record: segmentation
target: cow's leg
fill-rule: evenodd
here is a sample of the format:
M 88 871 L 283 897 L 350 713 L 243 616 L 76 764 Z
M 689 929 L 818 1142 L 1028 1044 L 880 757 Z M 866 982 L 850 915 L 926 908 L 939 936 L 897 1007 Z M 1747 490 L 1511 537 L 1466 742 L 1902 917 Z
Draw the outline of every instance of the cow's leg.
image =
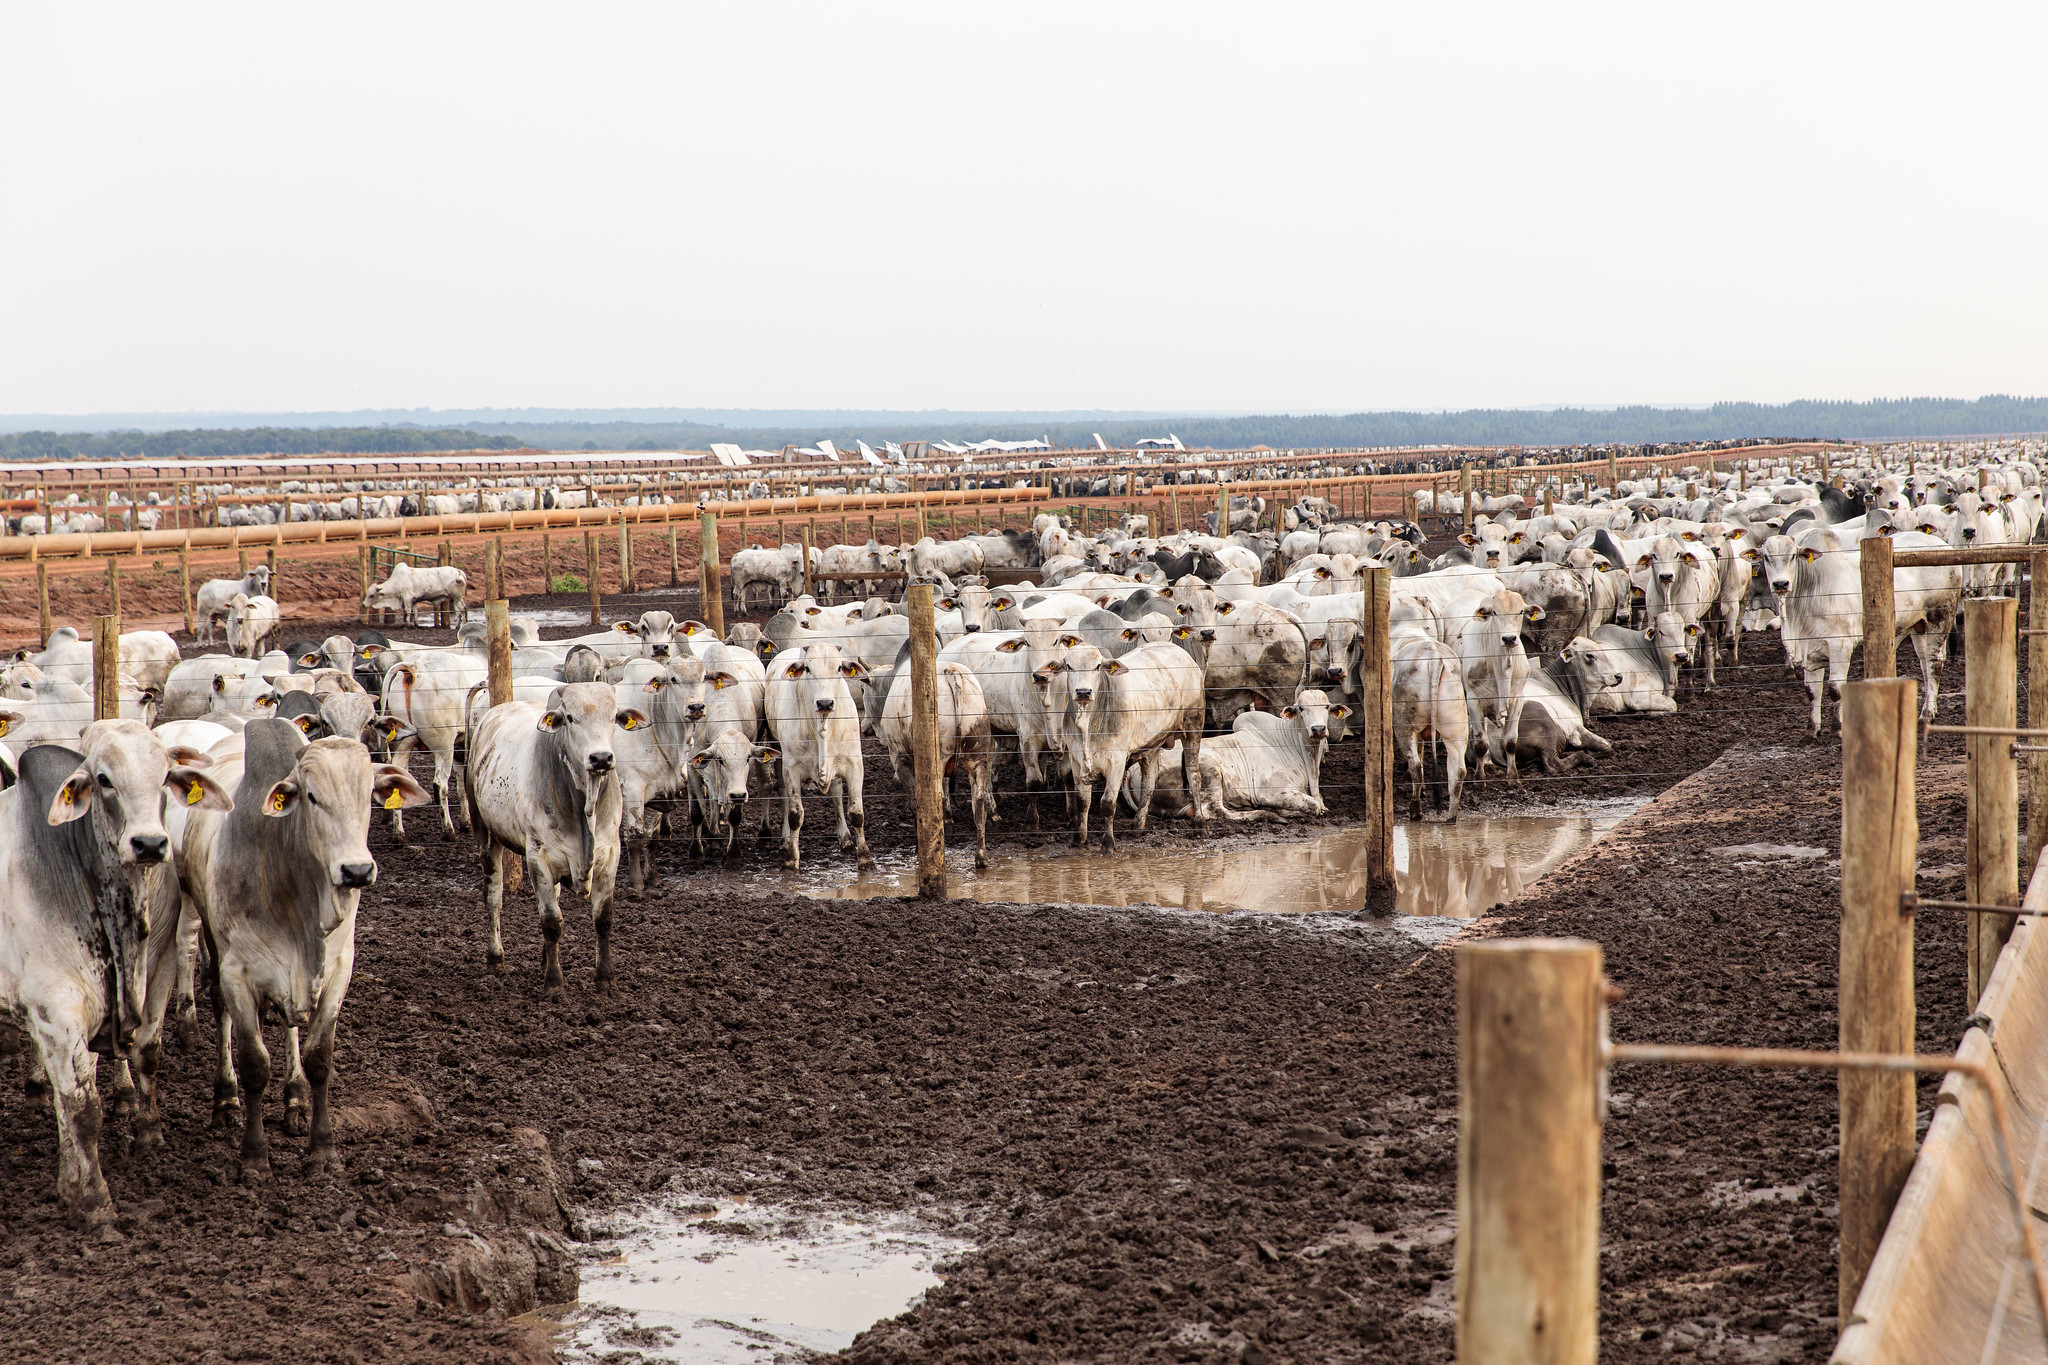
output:
M 287 1134 L 301 1137 L 307 1133 L 310 1117 L 310 1089 L 304 1067 L 300 1032 L 297 1027 L 288 1027 L 286 1031 L 286 1065 L 283 1091 L 285 1103 L 284 1127 Z
M 305 1075 L 310 1085 L 311 1105 L 308 1148 L 301 1174 L 309 1177 L 340 1169 L 335 1157 L 329 1100 L 329 1085 L 332 1071 L 333 1027 L 331 1021 L 304 1054 Z
M 234 1026 L 234 1063 L 244 1096 L 243 1129 L 239 1153 L 239 1177 L 243 1182 L 267 1180 L 271 1174 L 263 1118 L 264 1097 L 270 1078 L 270 1058 L 261 1036 L 261 1007 L 249 986 L 238 978 L 223 972 L 221 979 L 227 1013 Z
M 1074 843 L 1076 847 L 1085 847 L 1088 835 L 1088 824 L 1093 795 L 1094 780 L 1092 774 L 1077 771 L 1071 774 L 1073 778 L 1069 788 L 1069 808 L 1076 822 Z M 1109 793 L 1113 802 L 1115 792 L 1112 788 Z
M 785 869 L 793 871 L 798 870 L 800 859 L 800 836 L 804 815 L 800 781 L 786 773 L 783 783 L 783 821 L 782 844 Z
M 1103 849 L 1105 853 L 1115 853 L 1115 827 L 1118 803 L 1117 798 L 1123 786 L 1128 764 L 1122 761 L 1112 761 L 1106 772 L 1102 808 L 1104 820 L 1104 832 Z
M 857 869 L 871 869 L 876 865 L 865 836 L 865 824 L 863 794 L 863 783 L 857 778 L 842 778 L 842 788 L 848 795 L 848 816 L 852 829 Z
M 836 837 L 840 851 L 850 851 L 855 845 L 848 823 L 848 789 L 850 784 L 843 773 L 827 785 L 835 802 L 837 822 Z
M 486 878 L 486 902 L 488 922 L 487 966 L 493 969 L 502 969 L 505 959 L 501 933 L 502 910 L 505 887 L 504 858 L 508 850 L 494 840 L 486 839 L 483 845 L 483 859 Z
M 1409 784 L 1409 818 L 1411 823 L 1419 823 L 1422 818 L 1422 799 L 1426 775 L 1420 749 L 1419 730 L 1410 728 L 1408 732 L 1406 743 L 1406 756 Z
M 195 975 L 200 925 L 197 908 L 188 897 L 182 897 L 177 923 L 175 984 L 171 1002 L 174 1013 L 172 1037 L 181 1048 L 197 1047 L 199 1039 L 198 1018 L 196 1004 Z
M 1817 740 L 1821 735 L 1823 702 L 1828 670 L 1827 658 L 1823 655 L 1806 663 L 1803 672 L 1804 681 L 1811 698 L 1810 725 L 1810 736 Z
M 1938 690 L 1934 672 L 1934 656 L 1939 644 L 1939 634 L 1928 630 L 1926 621 L 1914 625 L 1913 644 L 1920 661 L 1923 682 L 1921 708 L 1922 720 L 1930 722 L 1934 717 Z
M 610 955 L 613 904 L 616 896 L 616 866 L 608 869 L 601 866 L 593 870 L 590 882 L 591 909 L 597 941 L 596 984 L 600 990 L 608 989 L 615 977 Z
M 992 760 L 984 758 L 972 765 L 969 772 L 970 802 L 976 825 L 976 844 L 975 867 L 982 870 L 988 868 L 987 849 L 987 824 L 995 804 L 991 795 L 992 777 Z
M 559 996 L 566 983 L 561 969 L 559 941 L 562 929 L 562 918 L 559 900 L 559 888 L 554 870 L 529 855 L 527 866 L 527 874 L 534 882 L 540 915 L 543 944 L 542 974 L 544 991 L 551 996 Z
M 457 836 L 450 808 L 450 795 L 453 784 L 454 765 L 452 743 L 445 752 L 437 748 L 433 756 L 433 783 L 440 810 L 444 830 L 443 842 L 453 842 Z
M 87 1227 L 112 1222 L 114 1209 L 101 1172 L 98 1153 L 102 1114 L 96 1082 L 96 1060 L 89 1049 L 83 999 L 49 1002 L 27 1013 L 27 1025 L 52 1092 L 57 1131 L 59 1200 L 69 1220 Z

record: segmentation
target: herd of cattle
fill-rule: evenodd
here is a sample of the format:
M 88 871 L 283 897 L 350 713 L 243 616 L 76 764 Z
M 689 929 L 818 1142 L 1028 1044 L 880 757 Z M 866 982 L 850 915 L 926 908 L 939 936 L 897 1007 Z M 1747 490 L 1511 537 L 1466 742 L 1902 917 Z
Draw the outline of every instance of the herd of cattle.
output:
M 834 799 L 839 847 L 867 865 L 862 735 L 875 735 L 900 785 L 910 786 L 910 623 L 901 604 L 875 596 L 837 606 L 802 594 L 801 548 L 743 550 L 731 566 L 734 597 L 782 599 L 765 621 L 726 634 L 659 610 L 578 639 L 543 642 L 530 619 L 515 618 L 510 701 L 492 705 L 482 624 L 464 620 L 449 647 L 396 642 L 374 630 L 263 648 L 279 623 L 263 570 L 201 588 L 201 618 L 226 617 L 231 652 L 185 660 L 169 635 L 137 631 L 120 637 L 118 720 L 95 721 L 93 647 L 68 627 L 0 672 L 0 1003 L 29 1038 L 53 1095 L 63 1204 L 87 1223 L 113 1216 L 97 1160 L 96 1054 L 107 1055 L 138 1141 L 161 1142 L 155 1075 L 166 1026 L 196 1030 L 193 982 L 199 944 L 222 1009 L 215 1114 L 240 1119 L 244 1177 L 269 1171 L 261 1108 L 273 1071 L 259 1026 L 273 1006 L 289 1025 L 284 1084 L 288 1131 L 307 1134 L 314 1168 L 333 1158 L 328 1092 L 334 1027 L 350 980 L 357 901 L 378 875 L 367 833 L 379 809 L 402 840 L 404 810 L 435 802 L 446 839 L 468 825 L 484 851 L 492 964 L 504 962 L 500 922 L 509 861 L 518 860 L 540 906 L 543 986 L 562 988 L 560 887 L 588 898 L 597 931 L 597 981 L 611 979 L 610 916 L 618 879 L 642 887 L 664 826 L 700 856 L 731 851 L 755 801 L 760 831 L 796 869 L 807 793 Z M 1776 630 L 1811 694 L 1814 732 L 1862 634 L 1858 544 L 1872 534 L 1923 547 L 2034 541 L 2042 520 L 2038 472 L 2026 458 L 1958 467 L 1867 464 L 1836 488 L 1812 479 L 1692 475 L 1696 497 L 1648 484 L 1571 490 L 1537 516 L 1505 499 L 1436 557 L 1410 522 L 1340 523 L 1327 501 L 1231 507 L 1231 527 L 1153 537 L 1141 516 L 1092 537 L 1049 515 L 1028 531 L 811 552 L 814 584 L 900 565 L 937 589 L 938 730 L 951 801 L 964 793 L 983 865 L 999 766 L 1013 761 L 1033 826 L 1057 793 L 1081 843 L 1097 817 L 1111 849 L 1119 812 L 1236 820 L 1324 813 L 1320 765 L 1360 710 L 1364 571 L 1390 568 L 1394 746 L 1407 763 L 1410 813 L 1419 817 L 1428 768 L 1441 767 L 1440 804 L 1454 820 L 1468 769 L 1566 771 L 1611 748 L 1588 724 L 1603 713 L 1675 711 L 1684 688 L 1712 688 L 1721 651 L 1738 661 L 1744 630 Z M 2010 572 L 1993 567 L 1898 570 L 1896 634 L 1915 641 L 1932 712 L 1934 676 L 1964 595 L 1998 590 Z M 399 568 L 364 601 L 400 610 L 467 597 L 460 571 Z M 992 568 L 1028 569 L 1030 582 L 991 587 Z M 428 785 L 408 775 L 410 754 L 431 757 Z

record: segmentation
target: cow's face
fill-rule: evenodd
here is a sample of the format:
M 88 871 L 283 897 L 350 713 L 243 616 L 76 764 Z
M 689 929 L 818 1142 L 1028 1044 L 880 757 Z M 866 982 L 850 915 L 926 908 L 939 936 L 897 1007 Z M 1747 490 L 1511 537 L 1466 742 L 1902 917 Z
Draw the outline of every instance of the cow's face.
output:
M 692 756 L 689 763 L 711 817 L 710 824 L 722 832 L 738 811 L 742 810 L 748 795 L 750 770 L 755 766 L 770 767 L 781 755 L 770 746 L 751 744 L 737 728 L 727 728 L 720 731 L 705 749 Z
M 554 737 L 557 754 L 577 780 L 586 785 L 602 781 L 613 772 L 616 761 L 613 737 L 614 728 L 633 730 L 649 724 L 646 713 L 634 708 L 618 708 L 612 688 L 600 683 L 567 684 L 553 692 L 536 726 Z
M 672 716 L 679 715 L 690 721 L 700 720 L 705 713 L 708 694 L 711 689 L 704 666 L 700 660 L 687 656 L 670 664 L 666 672 L 650 679 L 643 685 L 643 691 L 666 708 Z M 719 678 L 730 680 L 731 674 L 719 673 Z
M 1794 565 L 1797 553 L 1793 540 L 1786 535 L 1775 535 L 1768 538 L 1759 546 L 1750 547 L 1741 552 L 1742 558 L 1751 562 L 1772 593 L 1781 600 L 1791 591 Z
M 201 771 L 209 761 L 194 749 L 167 750 L 149 729 L 136 721 L 100 721 L 88 726 L 83 734 L 84 760 L 58 791 L 47 814 L 49 824 L 59 825 L 91 815 L 98 846 L 129 872 L 163 863 L 171 852 L 162 814 L 166 791 L 189 805 L 218 810 L 230 809 L 233 801 Z
M 676 630 L 676 621 L 672 614 L 664 611 L 651 611 L 645 613 L 630 627 L 640 640 L 644 654 L 653 658 L 667 658 L 673 650 Z
M 263 797 L 262 815 L 291 822 L 289 836 L 296 849 L 323 872 L 327 885 L 339 891 L 358 891 L 373 883 L 378 869 L 366 843 L 373 806 L 393 810 L 424 804 L 430 798 L 414 779 L 395 766 L 373 764 L 366 746 L 351 738 L 327 738 L 309 744 L 299 751 L 291 774 L 275 783 Z M 350 905 L 329 899 L 323 906 L 320 933 L 333 932 Z
M 1298 692 L 1294 704 L 1282 709 L 1282 716 L 1300 726 L 1311 742 L 1327 739 L 1329 721 L 1333 716 L 1342 717 L 1350 714 L 1350 709 L 1340 704 L 1332 705 L 1321 689 L 1306 688 Z

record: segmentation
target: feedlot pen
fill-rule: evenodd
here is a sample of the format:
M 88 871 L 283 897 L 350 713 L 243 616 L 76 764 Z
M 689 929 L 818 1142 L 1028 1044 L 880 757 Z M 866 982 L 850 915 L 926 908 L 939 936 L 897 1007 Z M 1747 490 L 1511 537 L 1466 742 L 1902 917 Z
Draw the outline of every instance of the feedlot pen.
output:
M 1204 915 L 1043 903 L 818 898 L 762 885 L 781 874 L 774 850 L 743 836 L 734 883 L 661 844 L 656 882 L 616 911 L 614 991 L 592 990 L 590 929 L 579 898 L 567 910 L 565 998 L 543 1000 L 531 890 L 507 897 L 505 973 L 485 970 L 481 875 L 470 844 L 446 845 L 423 809 L 408 849 L 373 827 L 380 882 L 365 908 L 335 1059 L 340 1175 L 302 1179 L 273 1102 L 278 1175 L 268 1186 L 231 1182 L 232 1142 L 209 1126 L 213 1027 L 202 999 L 200 1038 L 163 1063 L 166 1146 L 128 1152 L 124 1121 L 110 1116 L 102 1151 L 121 1223 L 84 1239 L 57 1220 L 48 1117 L 11 1091 L 0 1114 L 0 1359 L 78 1359 L 545 1360 L 553 1321 L 523 1314 L 569 1285 L 568 1268 L 615 1254 L 614 1220 L 658 1193 L 917 1221 L 973 1246 L 905 1316 L 879 1323 L 849 1348 L 853 1360 L 1449 1360 L 1457 1103 L 1451 955 L 1360 914 Z M 1602 718 L 1615 752 L 1589 771 L 1470 788 L 1462 824 L 1647 804 L 1509 903 L 1485 932 L 1596 938 L 1619 986 L 1615 1034 L 1824 1049 L 1835 1043 L 1840 745 L 1805 741 L 1806 694 L 1764 645 L 1673 715 Z M 1634 1068 L 1605 1128 L 1602 1359 L 1821 1359 L 1835 1336 L 1833 1076 Z M 1923 896 L 1962 896 L 1961 745 L 1930 743 L 1920 767 Z M 1917 928 L 1921 1050 L 1948 1050 L 1962 1026 L 1963 925 L 1930 915 Z M 1260 830 L 1257 847 L 1340 834 L 1363 816 L 1356 737 L 1325 761 L 1326 818 Z M 1031 833 L 1012 793 L 990 835 L 995 865 L 1051 865 L 1071 839 L 1054 821 Z M 912 805 L 869 744 L 868 837 L 879 854 L 911 846 Z M 1183 821 L 1120 831 L 1119 856 L 1215 856 Z M 859 889 L 813 805 L 804 866 Z M 663 1332 L 618 1316 L 592 1351 L 661 1354 Z M 607 603 L 606 618 L 691 606 L 688 590 Z M 1961 655 L 1942 671 L 1942 723 L 1961 719 Z M 1207 841 L 1233 859 L 1253 844 L 1211 824 Z

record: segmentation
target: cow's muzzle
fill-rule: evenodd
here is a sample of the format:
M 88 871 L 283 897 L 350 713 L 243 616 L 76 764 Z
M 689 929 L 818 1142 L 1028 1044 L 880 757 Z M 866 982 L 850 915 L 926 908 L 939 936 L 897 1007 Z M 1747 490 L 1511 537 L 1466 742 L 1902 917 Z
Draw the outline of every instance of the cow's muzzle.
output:
M 1964 529 L 1962 532 L 1963 539 L 1967 541 L 1976 539 L 1977 531 L 1974 529 Z
M 1327 726 L 1321 725 L 1310 727 L 1309 733 L 1312 738 L 1321 739 L 1327 737 Z
M 671 646 L 667 644 L 656 644 L 651 647 L 651 656 L 657 658 L 666 658 L 670 656 Z
M 1093 689 L 1076 689 L 1074 695 L 1077 702 L 1086 703 L 1092 699 Z
M 1772 591 L 1777 594 L 1783 594 L 1789 591 L 1789 581 L 1779 580 L 1773 580 L 1771 584 Z
M 368 887 L 374 882 L 377 872 L 376 862 L 370 861 L 342 864 L 339 868 L 339 885 L 345 889 L 360 889 Z
M 689 703 L 686 708 L 688 714 L 691 719 L 700 719 L 705 713 L 705 703 Z
M 614 768 L 615 756 L 609 751 L 591 753 L 586 760 L 588 768 L 595 773 L 608 773 Z
M 816 700 L 815 704 L 816 710 L 821 714 L 830 713 L 834 708 L 836 700 L 829 698 Z
M 142 865 L 156 865 L 162 863 L 168 854 L 169 840 L 167 835 L 137 835 L 130 838 L 130 848 L 136 863 Z
M 967 624 L 963 626 L 965 633 L 976 633 L 982 630 L 981 624 Z
M 1671 573 L 1661 573 L 1657 575 L 1659 582 L 1668 584 L 1674 582 L 1675 578 L 1675 574 Z

